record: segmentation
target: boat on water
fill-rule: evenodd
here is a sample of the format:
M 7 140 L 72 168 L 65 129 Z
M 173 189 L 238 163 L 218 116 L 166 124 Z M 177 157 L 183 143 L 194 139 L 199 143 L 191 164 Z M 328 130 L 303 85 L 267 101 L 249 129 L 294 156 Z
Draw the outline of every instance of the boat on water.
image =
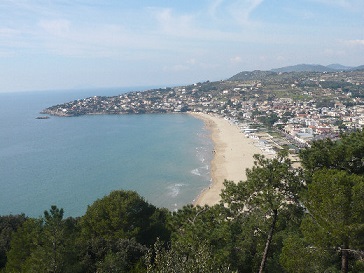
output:
M 36 119 L 48 119 L 51 117 L 47 116 L 40 116 L 36 117 Z

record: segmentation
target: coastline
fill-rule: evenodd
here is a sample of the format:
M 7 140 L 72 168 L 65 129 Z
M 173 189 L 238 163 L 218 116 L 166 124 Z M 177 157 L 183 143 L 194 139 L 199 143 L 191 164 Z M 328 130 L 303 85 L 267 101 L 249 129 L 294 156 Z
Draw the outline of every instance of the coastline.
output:
M 246 180 L 246 169 L 251 168 L 254 164 L 253 155 L 263 153 L 260 149 L 254 145 L 254 141 L 252 139 L 248 138 L 240 131 L 239 127 L 233 124 L 221 117 L 202 113 L 194 113 L 188 113 L 197 118 L 203 120 L 207 129 L 211 132 L 211 136 L 214 146 L 214 156 L 212 160 L 210 169 L 212 182 L 210 186 L 202 191 L 199 196 L 195 199 L 194 204 L 202 206 L 207 205 L 211 206 L 218 203 L 220 200 L 220 195 L 221 191 L 224 187 L 223 183 L 225 179 L 237 182 Z

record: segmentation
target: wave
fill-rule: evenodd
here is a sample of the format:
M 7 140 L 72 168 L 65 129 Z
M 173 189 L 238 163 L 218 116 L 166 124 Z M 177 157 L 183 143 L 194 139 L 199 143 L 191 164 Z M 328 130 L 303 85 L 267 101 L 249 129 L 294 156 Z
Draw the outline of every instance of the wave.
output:
M 201 176 L 201 174 L 199 170 L 199 168 L 197 168 L 193 170 L 192 169 L 191 173 L 198 176 Z
M 203 147 L 198 147 L 194 148 L 196 149 L 196 156 L 199 161 L 203 163 L 205 161 L 205 157 L 203 151 L 202 152 Z
M 167 187 L 168 191 L 168 196 L 172 197 L 173 198 L 177 197 L 179 195 L 181 188 L 181 187 L 186 186 L 186 184 L 178 183 L 174 184 Z
M 209 165 L 205 165 L 203 166 L 202 166 L 192 170 L 191 172 L 193 175 L 200 176 L 204 176 L 209 174 Z
M 200 146 L 202 147 L 196 147 L 196 156 L 198 160 L 202 163 L 204 163 L 208 157 L 209 153 L 209 149 L 205 146 Z

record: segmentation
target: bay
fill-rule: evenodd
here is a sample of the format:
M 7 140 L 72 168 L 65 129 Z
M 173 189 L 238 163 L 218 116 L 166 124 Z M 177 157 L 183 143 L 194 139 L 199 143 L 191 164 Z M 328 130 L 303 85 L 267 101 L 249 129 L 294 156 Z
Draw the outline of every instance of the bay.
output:
M 202 121 L 186 114 L 140 115 L 100 115 L 73 117 L 54 117 L 44 120 L 36 119 L 42 109 L 52 105 L 96 95 L 118 95 L 131 89 L 97 89 L 93 90 L 51 91 L 0 94 L 0 215 L 24 213 L 29 216 L 38 217 L 52 205 L 64 208 L 66 216 L 82 216 L 90 204 L 114 190 L 135 190 L 149 202 L 157 206 L 175 210 L 193 201 L 202 190 L 210 184 L 209 164 L 211 160 L 212 143 Z

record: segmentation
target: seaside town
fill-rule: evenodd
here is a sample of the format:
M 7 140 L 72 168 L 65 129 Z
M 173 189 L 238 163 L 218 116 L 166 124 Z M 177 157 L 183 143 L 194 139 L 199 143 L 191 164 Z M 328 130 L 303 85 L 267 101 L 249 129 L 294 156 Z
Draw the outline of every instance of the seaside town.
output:
M 346 132 L 362 128 L 364 124 L 364 70 L 352 71 L 316 72 L 284 72 L 262 71 L 242 72 L 224 81 L 212 82 L 208 81 L 184 86 L 155 89 L 143 91 L 131 92 L 112 97 L 96 96 L 53 106 L 43 110 L 41 114 L 46 114 L 65 117 L 95 114 L 137 114 L 199 112 L 221 116 L 240 127 L 243 134 L 255 140 L 267 154 L 275 154 L 279 149 L 286 148 L 294 155 L 301 147 L 309 147 L 311 141 L 324 138 L 338 139 L 341 132 Z

